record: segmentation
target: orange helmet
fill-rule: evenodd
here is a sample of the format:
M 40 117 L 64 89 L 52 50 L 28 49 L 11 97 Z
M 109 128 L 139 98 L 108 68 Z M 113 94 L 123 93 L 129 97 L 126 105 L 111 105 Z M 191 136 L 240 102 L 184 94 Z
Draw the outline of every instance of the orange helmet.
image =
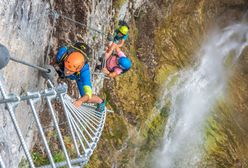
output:
M 71 71 L 75 72 L 79 72 L 82 68 L 84 65 L 84 57 L 82 53 L 78 52 L 72 52 L 66 59 L 64 62 L 64 64 L 65 68 L 66 68 Z

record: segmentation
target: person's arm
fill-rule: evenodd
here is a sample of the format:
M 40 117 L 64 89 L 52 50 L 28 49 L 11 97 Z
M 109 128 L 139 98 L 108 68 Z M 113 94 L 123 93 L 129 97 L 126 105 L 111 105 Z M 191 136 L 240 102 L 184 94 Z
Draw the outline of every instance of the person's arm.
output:
M 110 47 L 106 50 L 105 57 L 106 60 L 110 57 L 113 51 L 118 45 L 114 43 L 112 43 Z
M 105 66 L 102 70 L 103 73 L 107 75 L 111 74 L 110 73 Z
M 118 58 L 119 57 L 125 56 L 125 54 L 121 51 L 119 47 L 117 45 L 116 50 Z
M 113 73 L 109 73 L 108 76 L 112 78 L 114 78 L 119 75 L 115 72 L 111 72 Z
M 118 44 L 117 46 L 120 47 L 122 47 L 124 43 L 127 39 L 128 38 L 128 34 L 126 34 Z
M 122 47 L 124 44 L 125 40 L 121 40 L 117 45 L 118 47 Z
M 116 48 L 115 48 L 117 53 L 121 52 L 120 48 L 117 44 Z M 118 56 L 119 56 L 119 55 L 118 54 Z
M 103 68 L 102 70 L 104 73 L 105 74 L 110 77 L 113 78 L 119 75 L 115 72 L 110 72 L 106 69 L 108 68 Z

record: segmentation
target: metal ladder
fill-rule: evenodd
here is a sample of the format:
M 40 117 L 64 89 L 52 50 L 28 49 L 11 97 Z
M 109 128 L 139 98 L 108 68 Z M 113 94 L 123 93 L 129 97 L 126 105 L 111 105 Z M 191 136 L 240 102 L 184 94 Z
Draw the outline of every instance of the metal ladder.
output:
M 83 167 L 88 161 L 93 152 L 96 147 L 103 130 L 107 112 L 105 107 L 105 112 L 99 112 L 95 110 L 95 106 L 89 104 L 85 104 L 78 108 L 75 107 L 72 102 L 72 98 L 66 94 L 67 92 L 67 84 L 61 84 L 55 87 L 54 87 L 49 80 L 50 88 L 37 92 L 28 92 L 23 96 L 19 96 L 12 94 L 7 94 L 4 89 L 0 81 L 0 90 L 2 98 L 0 101 L 0 105 L 5 105 L 10 115 L 12 121 L 25 154 L 31 168 L 36 167 L 29 151 L 23 135 L 16 119 L 15 113 L 15 109 L 21 101 L 26 101 L 31 108 L 35 123 L 42 141 L 48 159 L 50 163 L 49 165 L 43 165 L 39 167 L 44 168 L 51 168 L 61 167 L 65 166 L 70 168 L 75 167 Z M 38 114 L 35 108 L 35 104 L 41 100 L 45 100 L 51 115 L 53 124 L 56 132 L 58 136 L 58 142 L 60 145 L 65 157 L 65 160 L 61 162 L 55 162 L 53 157 L 53 153 L 49 146 L 48 140 L 43 128 Z M 72 140 L 74 154 L 70 154 L 65 144 L 63 135 L 62 134 L 61 127 L 58 123 L 58 113 L 54 110 L 53 105 L 54 100 L 58 100 L 63 108 L 63 112 L 65 117 L 66 127 L 70 135 L 69 135 Z M 5 168 L 3 161 L 0 156 L 0 164 L 1 168 Z

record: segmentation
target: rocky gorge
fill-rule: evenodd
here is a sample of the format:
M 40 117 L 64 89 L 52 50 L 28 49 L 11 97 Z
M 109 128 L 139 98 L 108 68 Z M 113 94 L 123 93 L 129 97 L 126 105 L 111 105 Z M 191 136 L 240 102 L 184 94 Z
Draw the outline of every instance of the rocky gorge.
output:
M 115 0 L 111 1 L 99 0 L 75 1 L 71 0 L 65 1 L 36 1 L 44 8 L 51 8 L 86 24 L 91 27 L 99 29 L 107 33 L 111 31 L 117 26 L 118 20 L 123 14 L 122 7 L 127 6 L 124 10 L 124 18 L 130 26 L 129 37 L 123 48 L 124 52 L 132 59 L 133 67 L 129 72 L 112 80 L 105 80 L 102 86 L 95 86 L 102 88 L 98 93 L 106 98 L 108 109 L 112 109 L 115 113 L 108 113 L 103 134 L 95 151 L 86 167 L 91 168 L 107 168 L 112 167 L 129 168 L 138 167 L 142 168 L 149 167 L 159 167 L 156 159 L 164 160 L 157 156 L 156 151 L 162 149 L 166 137 L 166 128 L 172 105 L 172 101 L 163 98 L 163 94 L 175 86 L 179 78 L 177 74 L 189 69 L 196 69 L 200 59 L 199 50 L 215 30 L 222 30 L 234 24 L 247 24 L 247 16 L 248 0 L 224 0 L 147 0 L 143 1 L 127 0 Z M 237 167 L 244 168 L 248 166 L 248 146 L 247 142 L 248 136 L 248 109 L 247 102 L 248 80 L 247 71 L 248 57 L 247 46 L 242 51 L 236 62 L 232 66 L 232 52 L 223 63 L 230 69 L 224 96 L 219 96 L 214 104 L 209 110 L 210 114 L 207 118 L 202 131 L 204 141 L 201 147 L 203 153 L 201 159 L 195 164 L 187 167 L 209 167 L 224 168 Z M 97 49 L 99 55 L 103 53 L 106 41 L 98 34 L 87 29 L 64 20 L 58 20 L 54 30 L 49 57 L 44 58 L 49 39 L 49 32 L 52 27 L 47 25 L 43 28 L 44 41 L 39 33 L 34 39 L 39 39 L 40 48 L 34 46 L 37 56 L 34 60 L 42 59 L 42 63 L 50 61 L 52 55 L 55 55 L 57 49 L 62 43 L 78 41 L 82 38 Z M 21 6 L 32 6 L 29 13 L 33 13 L 37 4 L 26 1 L 19 2 L 15 1 L 5 2 L 6 8 L 1 8 L 2 16 L 7 15 L 7 6 L 12 4 L 13 8 L 19 9 L 15 17 L 22 23 Z M 33 22 L 26 25 L 38 25 L 42 23 L 52 23 L 52 18 L 46 15 L 40 22 Z M 14 73 L 10 68 L 4 72 L 5 78 L 15 83 L 10 76 Z M 15 43 L 13 39 L 6 43 L 7 36 L 1 36 L 0 41 L 10 45 L 14 48 Z M 32 83 L 28 86 L 41 87 L 43 80 L 37 83 Z M 24 57 L 31 58 L 25 48 L 22 53 Z M 70 94 L 77 96 L 75 89 L 69 89 Z M 1 26 L 1 33 L 7 32 L 6 28 Z M 14 23 L 13 30 L 20 30 Z M 20 41 L 26 39 L 17 35 Z M 70 88 L 75 88 L 75 84 L 71 84 Z M 7 16 L 13 16 L 10 11 Z M 22 84 L 24 90 L 28 88 Z M 184 167 L 180 164 L 175 167 Z M 32 16 L 27 12 L 26 16 Z M 20 91 L 12 87 L 12 90 Z M 248 39 L 244 36 L 243 41 Z M 12 51 L 17 54 L 16 49 Z M 38 11 L 43 14 L 43 10 Z M 239 38 L 234 35 L 234 39 Z M 26 47 L 23 44 L 22 49 Z

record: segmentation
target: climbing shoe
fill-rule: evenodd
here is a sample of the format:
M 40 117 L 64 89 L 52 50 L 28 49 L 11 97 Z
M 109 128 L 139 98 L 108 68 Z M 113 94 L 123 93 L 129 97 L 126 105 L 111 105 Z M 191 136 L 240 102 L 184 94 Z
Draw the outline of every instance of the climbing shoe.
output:
M 104 99 L 102 103 L 98 103 L 96 109 L 96 111 L 100 112 L 104 112 L 105 110 L 106 101 Z

